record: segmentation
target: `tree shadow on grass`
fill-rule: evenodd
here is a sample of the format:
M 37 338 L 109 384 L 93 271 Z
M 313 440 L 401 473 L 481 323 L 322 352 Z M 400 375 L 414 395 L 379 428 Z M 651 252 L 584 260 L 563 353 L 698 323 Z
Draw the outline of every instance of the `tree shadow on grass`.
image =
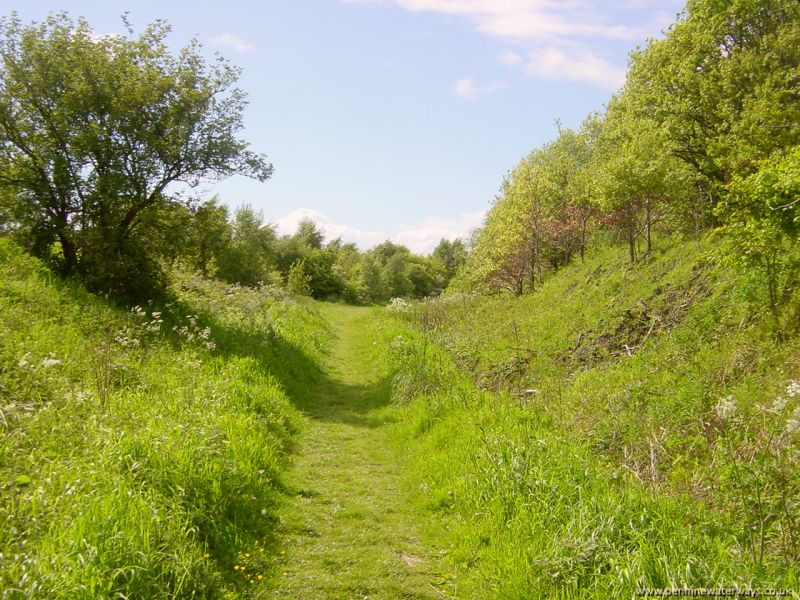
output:
M 302 348 L 281 336 L 273 330 L 266 334 L 222 323 L 211 314 L 201 313 L 201 321 L 208 324 L 214 332 L 214 337 L 219 340 L 215 354 L 224 357 L 248 358 L 256 363 L 261 374 L 274 378 L 279 383 L 294 406 L 309 418 L 320 421 L 339 422 L 364 427 L 377 427 L 387 422 L 387 417 L 377 410 L 388 405 L 391 399 L 391 380 L 386 378 L 361 384 L 352 384 L 331 376 L 315 358 L 311 356 Z

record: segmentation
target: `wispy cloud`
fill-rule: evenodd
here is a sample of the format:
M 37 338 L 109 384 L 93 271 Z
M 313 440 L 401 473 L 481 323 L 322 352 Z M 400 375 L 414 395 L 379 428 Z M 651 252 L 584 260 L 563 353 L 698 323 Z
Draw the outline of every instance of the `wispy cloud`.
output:
M 237 36 L 229 33 L 224 33 L 219 35 L 212 37 L 210 41 L 215 46 L 232 50 L 238 53 L 247 53 L 251 52 L 255 49 L 254 45 L 248 43 Z
M 509 85 L 503 81 L 493 81 L 484 85 L 477 84 L 474 79 L 468 77 L 457 80 L 454 86 L 454 96 L 467 100 L 475 100 L 483 96 L 508 89 Z
M 568 54 L 556 48 L 551 47 L 533 53 L 525 66 L 525 71 L 528 76 L 538 77 L 546 79 L 579 82 L 587 82 L 612 91 L 617 89 L 624 84 L 626 73 L 625 69 L 588 53 Z
M 348 3 L 391 4 L 409 11 L 435 13 L 466 19 L 477 31 L 514 45 L 516 49 L 503 52 L 496 57 L 499 62 L 510 67 L 524 65 L 524 72 L 531 77 L 582 82 L 612 90 L 624 81 L 625 58 L 620 57 L 613 61 L 608 58 L 608 44 L 638 42 L 656 34 L 671 20 L 667 16 L 670 9 L 679 10 L 684 0 L 379 0 L 341 0 Z
M 523 59 L 521 55 L 516 52 L 508 50 L 501 53 L 496 56 L 496 58 L 500 63 L 505 65 L 511 67 L 518 65 Z
M 357 243 L 360 248 L 368 248 L 389 238 L 385 233 L 364 230 L 338 223 L 319 211 L 307 208 L 298 208 L 275 222 L 279 235 L 290 235 L 296 232 L 299 223 L 305 219 L 309 219 L 317 224 L 328 241 L 341 237 L 344 241 Z
M 396 242 L 404 245 L 413 251 L 422 254 L 430 253 L 442 239 L 453 240 L 457 238 L 466 238 L 472 229 L 480 225 L 485 215 L 484 211 L 472 213 L 464 213 L 452 218 L 429 217 L 423 220 L 420 225 L 402 228 L 391 238 Z
M 381 232 L 364 230 L 337 222 L 317 210 L 306 208 L 299 208 L 275 222 L 278 233 L 282 235 L 289 235 L 295 232 L 299 223 L 304 219 L 309 219 L 315 222 L 323 232 L 327 241 L 341 237 L 346 242 L 355 242 L 363 251 L 386 240 L 390 240 L 406 246 L 414 252 L 422 254 L 430 253 L 442 238 L 450 240 L 467 236 L 472 229 L 480 225 L 484 215 L 483 211 L 475 213 L 465 213 L 453 218 L 429 217 L 417 225 L 399 226 L 395 232 Z
M 605 16 L 608 2 L 591 2 L 582 0 L 384 0 L 389 3 L 413 12 L 434 12 L 468 19 L 478 30 L 498 37 L 515 40 L 530 40 L 550 42 L 557 38 L 571 39 L 579 37 L 635 40 L 641 38 L 641 28 L 613 22 Z M 350 3 L 365 3 L 376 4 L 375 0 L 346 0 Z

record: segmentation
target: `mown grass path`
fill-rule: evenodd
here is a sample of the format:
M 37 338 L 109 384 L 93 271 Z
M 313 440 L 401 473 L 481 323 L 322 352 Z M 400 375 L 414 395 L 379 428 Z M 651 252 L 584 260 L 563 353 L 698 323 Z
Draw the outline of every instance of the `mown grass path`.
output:
M 402 466 L 390 442 L 389 382 L 378 379 L 370 335 L 370 309 L 325 305 L 321 310 L 332 326 L 335 338 L 326 369 L 316 394 L 301 407 L 308 416 L 308 424 L 302 435 L 289 482 L 295 493 L 281 511 L 280 533 L 284 538 L 281 564 L 269 593 L 270 597 L 306 599 L 385 598 L 441 598 L 444 594 L 435 587 L 442 580 L 438 563 L 419 542 L 415 525 L 422 517 L 416 513 L 401 484 Z

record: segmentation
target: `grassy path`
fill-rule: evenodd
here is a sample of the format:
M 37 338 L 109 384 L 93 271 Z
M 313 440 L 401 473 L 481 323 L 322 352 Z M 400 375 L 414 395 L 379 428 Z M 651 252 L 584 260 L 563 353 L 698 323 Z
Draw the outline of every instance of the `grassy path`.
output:
M 383 598 L 440 598 L 444 595 L 436 589 L 438 564 L 423 548 L 416 536 L 415 525 L 420 517 L 405 496 L 400 480 L 401 466 L 389 442 L 389 383 L 377 379 L 369 333 L 370 310 L 353 307 L 323 306 L 323 314 L 330 322 L 336 337 L 324 377 L 315 396 L 303 408 L 310 420 L 303 434 L 289 483 L 298 491 L 281 515 L 281 526 L 286 548 L 282 567 L 270 592 L 269 597 L 306 599 Z

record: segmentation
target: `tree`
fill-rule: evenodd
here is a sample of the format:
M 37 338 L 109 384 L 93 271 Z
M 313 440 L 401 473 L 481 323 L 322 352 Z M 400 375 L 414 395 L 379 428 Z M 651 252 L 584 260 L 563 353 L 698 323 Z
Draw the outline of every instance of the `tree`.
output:
M 611 100 L 594 144 L 592 167 L 595 194 L 593 199 L 606 215 L 607 220 L 622 236 L 628 245 L 630 262 L 636 262 L 639 241 L 642 237 L 646 243 L 646 253 L 650 253 L 653 247 L 652 234 L 654 225 L 666 217 L 666 213 L 685 212 L 685 198 L 691 194 L 691 174 L 684 163 L 668 152 L 661 129 L 653 120 L 639 116 L 631 107 L 630 96 L 624 94 Z
M 408 266 L 406 258 L 407 252 L 396 252 L 386 262 L 382 270 L 382 279 L 385 290 L 389 298 L 410 296 L 414 290 L 414 286 L 408 275 Z
M 386 298 L 387 296 L 381 275 L 381 268 L 379 263 L 372 254 L 368 253 L 363 255 L 358 268 L 358 280 L 357 280 L 360 298 L 363 302 L 372 303 Z
M 709 216 L 713 206 L 725 192 L 725 186 L 735 174 L 747 175 L 778 149 L 800 142 L 800 93 L 796 83 L 800 68 L 800 4 L 795 0 L 690 0 L 682 18 L 669 29 L 665 38 L 651 43 L 632 57 L 628 80 L 629 96 L 640 114 L 659 123 L 671 152 L 692 167 L 705 180 L 707 197 L 713 204 L 704 210 Z
M 164 21 L 155 21 L 136 37 L 125 19 L 128 36 L 97 36 L 83 18 L 75 22 L 64 13 L 48 17 L 43 23 L 24 26 L 16 16 L 0 20 L 0 186 L 13 190 L 21 226 L 38 236 L 37 249 L 49 248 L 54 241 L 61 246 L 60 266 L 65 274 L 82 274 L 94 288 L 135 295 L 137 269 L 153 269 L 155 258 L 141 236 L 149 211 L 182 201 L 182 193 L 202 182 L 240 174 L 264 181 L 271 176 L 272 167 L 263 156 L 252 153 L 237 135 L 241 128 L 246 96 L 234 87 L 240 71 L 221 59 L 208 65 L 194 40 L 173 57 L 164 42 L 171 28 Z
M 466 262 L 468 254 L 467 247 L 462 239 L 458 238 L 452 241 L 443 238 L 432 253 L 431 258 L 439 262 L 444 267 L 447 281 L 451 279 L 458 268 Z
M 294 236 L 299 242 L 305 245 L 309 248 L 318 250 L 322 248 L 324 237 L 324 233 L 320 230 L 315 222 L 305 217 L 298 225 L 297 231 Z
M 776 153 L 771 159 L 762 162 L 758 171 L 746 177 L 736 177 L 729 186 L 730 194 L 716 209 L 726 224 L 722 229 L 730 241 L 733 251 L 726 254 L 728 260 L 756 269 L 764 279 L 770 311 L 776 330 L 780 333 L 779 307 L 786 302 L 788 296 L 797 282 L 791 279 L 797 277 L 796 253 L 791 251 L 800 236 L 800 145 Z
M 262 282 L 271 281 L 276 260 L 275 255 L 276 235 L 273 225 L 264 225 L 262 213 L 244 204 L 235 211 L 232 225 L 232 239 L 227 248 L 222 251 L 219 260 L 219 276 L 223 279 L 244 285 L 255 286 Z
M 312 293 L 310 282 L 310 277 L 306 274 L 305 265 L 305 259 L 300 259 L 290 267 L 287 279 L 287 290 L 291 293 L 302 296 L 310 296 Z
M 233 229 L 229 221 L 229 216 L 227 207 L 218 203 L 218 198 L 214 196 L 197 207 L 194 212 L 190 227 L 190 244 L 192 255 L 190 259 L 192 266 L 200 271 L 203 275 L 208 276 L 215 273 L 221 262 L 225 251 L 230 248 L 233 234 Z

